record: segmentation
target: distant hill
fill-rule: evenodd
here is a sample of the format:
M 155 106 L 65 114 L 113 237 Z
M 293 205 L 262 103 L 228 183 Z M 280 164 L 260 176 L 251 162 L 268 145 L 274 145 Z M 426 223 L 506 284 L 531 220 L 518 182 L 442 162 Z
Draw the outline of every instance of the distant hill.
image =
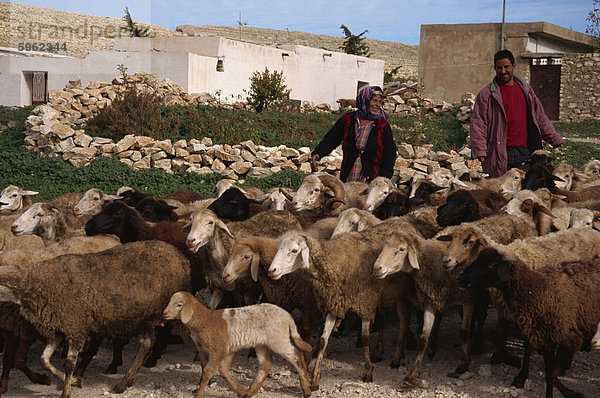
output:
M 115 36 L 128 36 L 124 21 L 120 18 L 103 17 L 74 13 L 4 1 L 0 1 L 0 46 L 19 48 L 19 44 L 48 43 L 59 44 L 59 54 L 82 57 L 91 51 L 112 51 Z M 325 49 L 339 52 L 344 38 L 303 32 L 244 27 L 195 26 L 187 25 L 179 26 L 176 31 L 159 26 L 137 22 L 143 27 L 149 27 L 150 36 L 184 36 L 188 35 L 217 36 L 263 45 L 280 44 L 296 44 Z M 389 71 L 396 66 L 402 66 L 395 76 L 409 78 L 417 76 L 419 46 L 387 41 L 367 39 L 373 58 L 385 60 L 385 70 Z M 132 16 L 135 18 L 136 9 L 131 9 Z
M 241 27 L 227 27 L 208 25 L 199 26 L 184 25 L 176 27 L 177 31 L 187 35 L 210 36 L 220 36 L 228 38 L 262 45 L 281 44 L 295 44 L 326 49 L 332 51 L 340 51 L 344 38 L 325 35 L 318 35 L 304 32 L 268 29 L 245 26 Z M 385 61 L 385 70 L 389 71 L 396 66 L 401 66 L 396 76 L 408 78 L 417 76 L 419 49 L 419 45 L 408 45 L 398 42 L 376 40 L 367 38 L 366 42 L 372 54 L 370 58 L 381 59 Z

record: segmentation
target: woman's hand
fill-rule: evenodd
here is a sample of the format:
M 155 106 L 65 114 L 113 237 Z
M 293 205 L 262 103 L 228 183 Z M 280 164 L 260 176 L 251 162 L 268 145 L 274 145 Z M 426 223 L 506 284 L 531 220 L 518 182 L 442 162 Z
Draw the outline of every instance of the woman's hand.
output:
M 316 163 L 320 158 L 321 157 L 317 154 L 314 154 L 311 158 L 311 168 L 313 172 L 315 172 L 317 171 L 317 167 Z

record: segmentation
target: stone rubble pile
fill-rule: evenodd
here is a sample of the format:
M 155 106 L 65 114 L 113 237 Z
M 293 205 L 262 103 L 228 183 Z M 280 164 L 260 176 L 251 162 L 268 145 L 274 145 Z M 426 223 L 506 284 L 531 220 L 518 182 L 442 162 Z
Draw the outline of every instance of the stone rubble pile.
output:
M 403 82 L 392 82 L 384 84 L 383 88 L 386 99 L 384 103 L 384 110 L 393 116 L 403 117 L 425 113 L 444 114 L 456 110 L 457 104 L 452 104 L 442 100 L 436 100 L 421 97 L 419 91 L 418 82 L 409 81 Z
M 89 136 L 82 128 L 87 120 L 100 110 L 105 107 L 132 85 L 139 90 L 152 90 L 162 96 L 168 104 L 191 104 L 212 101 L 208 96 L 192 97 L 176 85 L 167 80 L 159 82 L 154 75 L 138 74 L 131 76 L 115 78 L 112 83 L 92 82 L 82 89 L 80 80 L 70 81 L 64 91 L 50 91 L 50 102 L 35 108 L 25 122 L 25 146 L 47 157 L 59 157 L 77 167 L 88 165 L 98 156 L 115 157 L 134 169 L 158 168 L 170 173 L 183 171 L 204 174 L 214 173 L 236 180 L 252 177 L 265 177 L 282 170 L 293 170 L 307 173 L 311 171 L 309 160 L 310 149 L 306 147 L 295 149 L 284 146 L 266 147 L 247 141 L 233 145 L 214 145 L 210 138 L 173 141 L 168 139 L 161 141 L 145 136 L 127 135 L 116 143 L 107 138 Z M 416 175 L 425 175 L 442 167 L 448 168 L 458 175 L 468 172 L 475 175 L 481 171 L 479 164 L 464 158 L 470 155 L 468 148 L 456 153 L 434 152 L 429 145 L 415 147 L 406 143 L 399 143 L 394 180 L 404 182 Z M 342 159 L 341 148 L 337 148 L 333 153 L 321 159 L 318 164 L 319 170 L 334 174 L 339 173 Z M 472 96 L 465 95 L 459 115 L 468 118 Z M 421 101 L 419 97 L 409 98 L 414 91 L 397 89 L 393 97 L 404 97 Z M 318 105 L 314 108 L 323 112 L 330 111 L 330 106 Z

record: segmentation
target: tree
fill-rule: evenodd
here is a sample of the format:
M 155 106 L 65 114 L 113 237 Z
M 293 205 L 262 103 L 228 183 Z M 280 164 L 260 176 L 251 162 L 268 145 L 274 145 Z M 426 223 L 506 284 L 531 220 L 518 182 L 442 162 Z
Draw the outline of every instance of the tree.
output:
M 362 36 L 369 31 L 365 30 L 361 33 L 357 35 L 353 35 L 349 29 L 343 24 L 339 27 L 344 31 L 345 37 L 343 44 L 340 48 L 346 53 L 349 54 L 364 56 L 368 57 L 372 54 L 369 53 L 369 47 L 365 43 L 366 38 Z
M 126 6 L 125 10 L 125 14 L 123 18 L 126 24 L 128 29 L 133 37 L 148 37 L 149 35 L 148 31 L 149 27 L 142 28 L 132 20 L 130 13 L 127 6 Z
M 275 107 L 283 105 L 289 98 L 290 91 L 284 83 L 283 72 L 274 71 L 271 73 L 266 67 L 264 72 L 255 71 L 250 78 L 251 84 L 247 99 L 250 104 L 256 107 L 256 112 L 261 112 L 263 108 L 268 109 L 270 105 Z

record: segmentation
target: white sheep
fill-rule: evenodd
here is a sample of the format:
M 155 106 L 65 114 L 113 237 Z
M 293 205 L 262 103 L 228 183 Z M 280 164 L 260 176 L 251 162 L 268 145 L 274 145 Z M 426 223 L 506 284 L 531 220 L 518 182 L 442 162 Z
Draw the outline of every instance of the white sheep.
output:
M 97 188 L 92 188 L 84 193 L 82 197 L 73 209 L 74 215 L 78 217 L 87 216 L 92 216 L 98 214 L 104 206 L 105 204 L 110 203 L 115 200 L 120 199 L 120 195 L 112 195 L 104 193 L 103 191 Z
M 189 293 L 183 291 L 174 293 L 162 316 L 167 320 L 180 320 L 190 332 L 191 337 L 201 355 L 202 369 L 201 381 L 195 398 L 204 398 L 210 379 L 218 368 L 220 373 L 239 396 L 251 397 L 259 391 L 272 366 L 272 352 L 276 353 L 290 362 L 298 371 L 303 396 L 308 398 L 311 394 L 306 363 L 302 352 L 311 352 L 311 346 L 302 340 L 298 333 L 293 319 L 289 313 L 275 305 L 266 303 L 243 307 L 212 311 L 205 307 Z M 258 373 L 247 390 L 229 372 L 233 355 L 236 351 L 254 347 L 259 364 Z
M 298 212 L 306 210 L 320 212 L 327 214 L 338 215 L 341 211 L 351 207 L 363 208 L 365 197 L 363 193 L 367 187 L 366 183 L 356 181 L 343 183 L 335 177 L 328 174 L 320 173 L 307 175 L 293 197 L 292 204 L 292 210 Z
M 369 183 L 367 189 L 366 188 L 367 197 L 365 201 L 364 208 L 367 211 L 371 212 L 380 205 L 381 205 L 389 193 L 396 188 L 395 184 L 388 178 L 384 177 L 377 177 L 370 182 Z
M 32 203 L 28 196 L 33 196 L 38 194 L 40 192 L 34 191 L 24 190 L 14 185 L 9 185 L 1 192 L 0 197 L 0 213 L 5 214 L 10 213 L 14 213 L 23 210 L 27 209 Z

